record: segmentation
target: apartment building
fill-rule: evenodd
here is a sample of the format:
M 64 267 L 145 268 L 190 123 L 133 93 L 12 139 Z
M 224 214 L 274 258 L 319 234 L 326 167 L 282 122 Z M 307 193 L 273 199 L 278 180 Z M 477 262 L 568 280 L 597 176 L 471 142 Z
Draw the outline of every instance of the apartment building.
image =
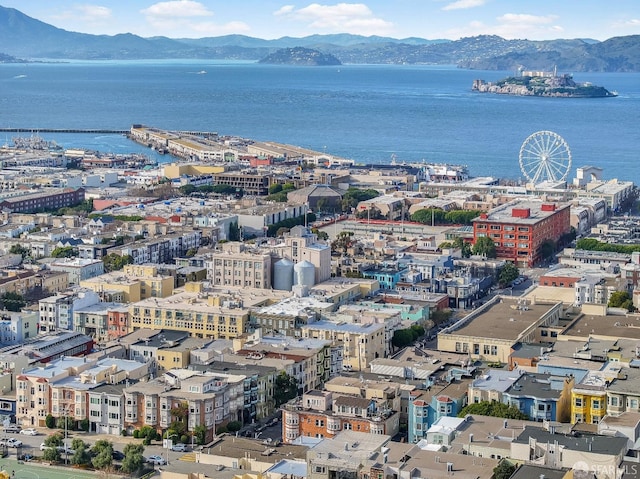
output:
M 180 409 L 185 412 L 188 431 L 193 432 L 196 426 L 205 426 L 207 430 L 206 437 L 207 441 L 211 441 L 217 427 L 231 421 L 243 421 L 244 397 L 244 377 L 239 375 L 229 375 L 182 370 L 172 370 L 160 378 L 144 383 L 132 385 L 124 389 L 125 415 L 125 428 L 131 431 L 148 424 L 158 430 L 167 429 L 173 419 L 172 412 Z
M 9 210 L 14 213 L 33 213 L 48 210 L 58 209 L 64 207 L 74 206 L 85 200 L 85 190 L 82 188 L 75 189 L 71 188 L 62 189 L 58 188 L 47 188 L 40 192 L 32 193 L 13 197 L 5 198 L 0 201 L 0 209 Z
M 43 299 L 39 301 L 39 327 L 40 333 L 51 332 L 59 329 L 75 331 L 74 322 L 74 310 L 85 308 L 100 303 L 100 297 L 94 292 L 89 289 L 82 289 L 80 290 L 70 291 L 57 294 Z
M 386 349 L 385 332 L 385 323 L 372 323 L 366 324 L 335 322 L 322 320 L 301 326 L 301 334 L 303 338 L 312 338 L 330 341 L 332 345 L 341 346 L 343 350 L 342 359 L 344 368 L 350 370 L 361 371 L 369 367 L 371 362 L 377 358 L 383 357 Z
M 74 330 L 92 338 L 97 342 L 106 342 L 109 338 L 109 324 L 108 320 L 110 312 L 123 307 L 121 303 L 100 302 L 99 303 L 75 309 L 73 313 L 74 317 L 73 323 L 74 325 Z
M 126 244 L 122 246 L 111 248 L 108 252 L 123 256 L 128 255 L 133 258 L 133 264 L 138 265 L 142 265 L 148 263 L 169 263 L 173 262 L 174 258 L 183 257 L 189 249 L 196 249 L 201 245 L 202 231 L 200 230 L 187 229 L 180 233 L 169 233 L 160 237 Z
M 297 398 L 284 406 L 282 418 L 282 437 L 284 443 L 293 443 L 298 437 L 333 438 L 343 430 L 350 430 L 379 435 L 384 434 L 392 436 L 398 433 L 399 427 L 399 413 L 387 407 L 386 402 L 358 396 L 341 395 L 328 391 L 312 390 Z
M 272 260 L 271 255 L 267 252 L 249 248 L 242 242 L 230 242 L 220 245 L 221 250 L 211 254 L 211 259 L 206 262 L 208 279 L 216 286 L 229 286 L 271 289 L 272 285 L 272 274 L 271 270 Z
M 115 271 L 81 281 L 79 286 L 92 290 L 99 294 L 102 300 L 131 303 L 148 298 L 163 298 L 172 294 L 174 285 L 174 277 L 158 274 L 158 267 L 154 265 L 139 265 L 131 264 L 124 267 L 122 271 Z
M 78 285 L 83 281 L 103 274 L 104 272 L 104 262 L 97 259 L 65 258 L 52 262 L 48 267 L 53 271 L 67 272 L 69 284 Z
M 490 237 L 496 245 L 497 258 L 512 261 L 518 266 L 532 267 L 538 264 L 542 259 L 541 245 L 546 241 L 551 241 L 555 242 L 570 231 L 570 204 L 560 205 L 532 200 L 518 200 L 495 208 L 473 220 L 474 234 L 474 243 L 481 237 Z

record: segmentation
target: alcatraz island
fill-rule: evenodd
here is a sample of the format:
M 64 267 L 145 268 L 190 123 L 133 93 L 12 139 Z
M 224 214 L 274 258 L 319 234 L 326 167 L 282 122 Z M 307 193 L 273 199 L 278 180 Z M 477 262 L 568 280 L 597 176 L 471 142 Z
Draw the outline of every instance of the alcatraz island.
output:
M 552 72 L 544 71 L 530 71 L 520 70 L 518 76 L 505 78 L 494 83 L 479 79 L 473 80 L 472 91 L 478 92 L 522 96 L 536 96 L 570 98 L 592 98 L 617 97 L 617 92 L 608 90 L 601 86 L 592 85 L 590 82 L 576 83 L 570 73 L 558 74 L 555 68 Z

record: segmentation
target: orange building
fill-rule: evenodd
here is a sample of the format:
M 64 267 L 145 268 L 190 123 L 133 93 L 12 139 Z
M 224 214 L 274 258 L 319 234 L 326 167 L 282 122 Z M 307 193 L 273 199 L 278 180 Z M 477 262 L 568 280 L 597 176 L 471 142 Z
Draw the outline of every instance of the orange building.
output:
M 386 403 L 356 396 L 344 395 L 336 395 L 329 391 L 312 390 L 283 407 L 282 424 L 282 437 L 284 443 L 291 443 L 300 436 L 322 438 L 333 438 L 343 430 L 351 430 L 363 433 L 393 435 L 397 434 L 399 429 L 399 412 L 386 408 Z
M 548 241 L 556 242 L 564 235 L 570 232 L 570 204 L 561 205 L 535 200 L 518 200 L 498 207 L 473 219 L 474 235 L 474 243 L 481 237 L 490 237 L 496 245 L 496 258 L 512 261 L 518 266 L 533 267 L 543 259 L 542 245 Z
M 128 333 L 129 319 L 129 312 L 128 307 L 124 306 L 123 307 L 111 309 L 107 312 L 107 338 L 110 340 L 118 338 L 127 334 Z

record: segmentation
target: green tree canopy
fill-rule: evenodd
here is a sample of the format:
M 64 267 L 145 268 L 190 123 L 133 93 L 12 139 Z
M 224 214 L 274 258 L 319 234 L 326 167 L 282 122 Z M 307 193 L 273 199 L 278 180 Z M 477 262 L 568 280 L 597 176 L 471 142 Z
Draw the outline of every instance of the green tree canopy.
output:
M 71 459 L 71 463 L 78 466 L 85 465 L 89 464 L 91 461 L 91 457 L 83 441 L 82 443 L 78 448 L 74 448 L 74 453 Z
M 21 255 L 23 259 L 28 256 L 29 256 L 31 252 L 29 248 L 25 247 L 20 244 L 13 244 L 9 250 L 10 255 L 11 254 L 19 254 Z
M 75 251 L 73 246 L 67 246 L 65 247 L 58 247 L 53 250 L 51 254 L 52 258 L 70 258 L 76 256 L 77 256 L 77 252 Z
M 512 464 L 505 459 L 503 459 L 493 470 L 494 475 L 494 479 L 508 479 L 512 476 L 516 469 L 516 465 Z
M 505 285 L 509 284 L 516 279 L 517 279 L 520 273 L 519 270 L 513 263 L 507 262 L 500 271 L 498 280 L 500 284 Z
M 13 292 L 7 292 L 0 295 L 0 306 L 7 311 L 20 312 L 25 305 L 26 307 L 26 302 L 24 298 L 21 294 Z
M 298 387 L 296 379 L 288 375 L 286 372 L 283 371 L 276 377 L 274 389 L 274 395 L 273 393 L 276 408 L 294 398 L 298 396 Z
M 342 201 L 342 211 L 349 211 L 354 208 L 362 201 L 364 201 L 380 196 L 379 192 L 373 189 L 368 189 L 364 190 L 356 188 L 349 188 L 343 196 Z
M 486 256 L 488 258 L 496 258 L 496 249 L 495 242 L 490 237 L 484 236 L 478 238 L 473 246 L 472 250 L 473 254 L 478 255 Z
M 122 462 L 122 466 L 121 470 L 126 473 L 130 474 L 135 472 L 141 469 L 144 463 L 143 453 L 144 451 L 144 446 L 141 444 L 129 443 L 124 447 L 123 452 L 125 457 Z
M 111 253 L 102 258 L 104 264 L 104 268 L 105 272 L 110 272 L 119 270 L 123 269 L 125 265 L 133 263 L 133 257 L 130 255 L 125 255 L 121 256 L 115 253 Z
M 45 461 L 54 462 L 59 462 L 61 458 L 61 456 L 60 452 L 57 448 L 53 447 L 48 447 L 50 448 L 45 449 L 43 453 L 43 458 Z
M 640 251 L 640 245 L 613 244 L 601 242 L 593 238 L 581 238 L 576 243 L 576 249 L 580 249 L 596 251 L 616 252 L 630 254 L 637 251 Z
M 627 309 L 630 313 L 636 310 L 631 296 L 627 291 L 616 291 L 611 294 L 608 303 L 608 307 L 621 308 Z
M 497 401 L 480 401 L 482 402 L 469 404 L 466 406 L 459 412 L 458 417 L 463 417 L 468 414 L 472 414 L 513 419 L 529 420 L 529 417 L 517 408 Z
M 55 433 L 50 435 L 44 440 L 44 442 L 45 446 L 50 447 L 57 447 L 62 446 L 64 442 L 64 438 L 62 434 L 60 433 Z

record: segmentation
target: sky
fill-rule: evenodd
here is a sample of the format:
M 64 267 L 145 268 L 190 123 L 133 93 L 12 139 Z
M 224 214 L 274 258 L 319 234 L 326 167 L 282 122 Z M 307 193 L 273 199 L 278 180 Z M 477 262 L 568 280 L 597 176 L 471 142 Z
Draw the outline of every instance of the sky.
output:
M 509 39 L 545 40 L 563 38 L 588 38 L 603 40 L 616 36 L 640 34 L 640 0 L 366 0 L 361 3 L 335 2 L 315 3 L 286 0 L 70 0 L 0 0 L 0 5 L 17 9 L 27 15 L 65 30 L 95 34 L 133 33 L 144 37 L 165 36 L 172 38 L 197 38 L 239 34 L 266 39 L 273 39 L 285 36 L 301 37 L 314 34 L 353 33 L 366 36 L 375 35 L 398 38 L 417 37 L 429 39 L 455 39 L 483 34 L 493 34 Z

